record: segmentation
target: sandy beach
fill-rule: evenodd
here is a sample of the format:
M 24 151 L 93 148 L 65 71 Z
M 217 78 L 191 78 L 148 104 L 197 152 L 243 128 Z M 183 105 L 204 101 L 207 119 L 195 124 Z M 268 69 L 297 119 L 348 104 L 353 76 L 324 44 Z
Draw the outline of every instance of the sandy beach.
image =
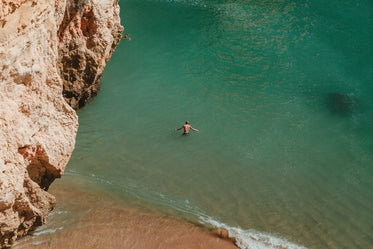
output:
M 56 196 L 58 201 L 56 210 L 51 216 L 45 226 L 18 241 L 14 247 L 18 249 L 54 248 L 58 249 L 73 248 L 133 248 L 140 249 L 163 248 L 196 249 L 200 248 L 229 249 L 238 248 L 230 241 L 219 238 L 206 228 L 195 225 L 184 220 L 141 208 L 123 207 L 120 202 L 103 193 L 97 193 L 93 191 L 79 188 L 79 186 L 64 186 L 62 182 L 58 181 L 52 185 L 50 192 Z

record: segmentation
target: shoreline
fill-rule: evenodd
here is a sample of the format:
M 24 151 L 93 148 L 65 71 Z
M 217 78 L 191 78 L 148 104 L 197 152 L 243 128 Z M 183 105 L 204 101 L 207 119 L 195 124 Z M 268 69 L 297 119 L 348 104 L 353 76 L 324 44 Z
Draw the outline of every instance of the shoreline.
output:
M 229 239 L 224 239 L 226 232 L 218 229 L 213 231 L 201 225 L 195 224 L 183 219 L 138 206 L 128 206 L 122 200 L 118 200 L 101 190 L 90 189 L 86 185 L 82 188 L 82 183 L 65 184 L 63 180 L 58 180 L 52 186 L 49 191 L 58 198 L 57 207 L 50 216 L 46 224 L 16 242 L 13 248 L 17 249 L 30 248 L 54 248 L 58 249 L 71 248 L 142 248 L 146 249 L 157 248 L 186 248 L 196 248 L 233 249 L 238 247 Z

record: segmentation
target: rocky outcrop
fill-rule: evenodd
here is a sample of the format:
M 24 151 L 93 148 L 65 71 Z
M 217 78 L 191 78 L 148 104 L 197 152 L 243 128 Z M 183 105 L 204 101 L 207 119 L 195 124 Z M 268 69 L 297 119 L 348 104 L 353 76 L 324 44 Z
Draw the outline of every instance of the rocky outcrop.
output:
M 98 1 L 71 1 L 66 7 L 65 15 L 58 31 L 59 56 L 58 65 L 64 84 L 64 88 L 63 95 L 68 103 L 75 109 L 83 107 L 90 99 L 96 95 L 99 89 L 99 82 L 105 66 L 110 57 L 121 38 L 123 28 L 120 24 L 119 13 L 119 8 L 116 2 L 104 1 L 96 0 Z
M 216 236 L 225 240 L 226 240 L 233 242 L 236 246 L 237 241 L 235 237 L 231 237 L 228 230 L 224 228 L 217 228 L 212 231 L 212 234 Z
M 116 0 L 77 0 L 3 0 L 0 4 L 0 247 L 6 247 L 12 244 L 16 238 L 41 225 L 45 222 L 49 212 L 55 208 L 55 198 L 46 191 L 55 178 L 61 177 L 74 148 L 76 134 L 78 127 L 78 119 L 75 112 L 64 99 L 63 94 L 74 108 L 82 106 L 97 93 L 99 80 L 106 62 L 119 42 L 122 29 L 119 18 L 119 7 Z

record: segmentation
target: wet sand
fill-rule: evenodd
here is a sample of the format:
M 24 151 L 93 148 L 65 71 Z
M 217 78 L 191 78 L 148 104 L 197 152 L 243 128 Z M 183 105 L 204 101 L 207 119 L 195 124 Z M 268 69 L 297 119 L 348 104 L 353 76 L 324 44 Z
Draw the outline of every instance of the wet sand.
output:
M 139 207 L 128 207 L 119 201 L 107 195 L 86 189 L 82 190 L 79 186 L 65 186 L 61 183 L 54 183 L 49 191 L 55 195 L 58 201 L 56 210 L 51 215 L 46 225 L 38 229 L 34 233 L 19 240 L 14 247 L 18 249 L 54 248 L 58 249 L 73 248 L 119 248 L 150 249 L 154 248 L 171 249 L 197 249 L 201 248 L 226 249 L 238 249 L 231 241 L 219 238 L 206 228 L 190 223 L 181 219 Z

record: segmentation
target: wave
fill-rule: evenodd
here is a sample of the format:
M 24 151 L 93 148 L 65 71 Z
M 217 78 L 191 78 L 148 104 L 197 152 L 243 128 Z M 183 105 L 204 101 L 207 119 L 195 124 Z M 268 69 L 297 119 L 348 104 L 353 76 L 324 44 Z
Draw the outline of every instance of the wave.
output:
M 252 229 L 246 230 L 236 227 L 231 227 L 214 219 L 210 217 L 206 217 L 200 216 L 201 223 L 206 224 L 212 226 L 216 228 L 222 228 L 226 229 L 229 233 L 229 238 L 235 238 L 237 246 L 242 249 L 307 249 L 306 247 L 293 243 L 284 238 L 275 237 L 275 236 L 268 233 L 260 232 L 256 230 Z

